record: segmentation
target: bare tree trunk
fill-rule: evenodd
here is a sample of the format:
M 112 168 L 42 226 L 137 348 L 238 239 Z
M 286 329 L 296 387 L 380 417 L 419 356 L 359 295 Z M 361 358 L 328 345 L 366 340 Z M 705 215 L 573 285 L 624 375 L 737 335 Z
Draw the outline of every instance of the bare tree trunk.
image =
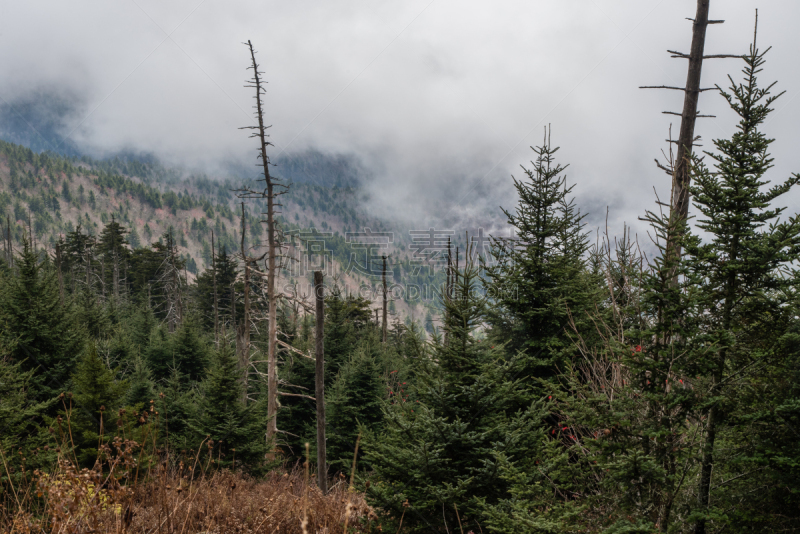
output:
M 240 328 L 241 332 L 240 355 L 240 366 L 243 373 L 242 379 L 243 383 L 243 401 L 246 405 L 247 400 L 248 384 L 248 377 L 250 361 L 250 259 L 246 253 L 245 249 L 246 227 L 246 216 L 244 202 L 241 202 L 242 214 L 241 252 L 244 264 L 244 310 L 243 323 Z
M 382 289 L 383 293 L 382 298 L 382 343 L 387 343 L 387 321 L 388 317 L 387 310 L 387 305 L 388 301 L 387 290 L 386 271 L 387 267 L 387 259 L 385 255 L 381 258 L 383 262 L 382 267 Z
M 318 487 L 324 495 L 327 491 L 326 433 L 324 385 L 324 300 L 323 273 L 319 271 L 314 271 L 314 288 L 316 304 L 316 325 L 315 334 L 316 340 L 315 393 L 317 417 L 317 451 Z
M 642 86 L 646 88 L 680 90 L 684 92 L 684 102 L 681 114 L 667 110 L 663 113 L 681 116 L 681 122 L 676 159 L 670 169 L 658 163 L 660 168 L 672 175 L 672 193 L 670 215 L 670 222 L 674 225 L 687 219 L 690 200 L 689 190 L 691 179 L 691 160 L 694 144 L 698 138 L 694 135 L 696 119 L 700 117 L 709 117 L 709 115 L 698 115 L 697 107 L 700 93 L 714 88 L 700 89 L 703 60 L 715 58 L 741 58 L 741 55 L 722 54 L 704 55 L 705 38 L 708 25 L 722 23 L 722 20 L 708 20 L 710 0 L 697 0 L 697 9 L 695 19 L 690 19 L 693 23 L 693 31 L 691 47 L 689 54 L 668 50 L 674 58 L 689 59 L 686 87 L 658 86 Z M 667 243 L 666 255 L 675 260 L 679 260 L 682 254 L 679 234 Z M 673 283 L 677 283 L 677 278 L 673 278 Z
M 64 287 L 63 282 L 62 261 L 61 245 L 59 241 L 56 245 L 56 261 L 57 267 L 59 288 L 60 302 L 63 307 L 64 304 Z
M 241 198 L 266 199 L 267 209 L 265 221 L 267 225 L 268 245 L 267 252 L 259 258 L 249 258 L 250 267 L 256 275 L 267 280 L 268 315 L 267 313 L 268 328 L 267 375 L 268 391 L 267 416 L 268 417 L 266 438 L 270 446 L 274 446 L 277 432 L 278 388 L 277 365 L 277 305 L 279 296 L 276 287 L 276 277 L 279 266 L 278 259 L 284 244 L 278 242 L 279 229 L 275 209 L 281 205 L 275 201 L 278 196 L 287 192 L 289 188 L 277 178 L 270 175 L 269 167 L 270 163 L 266 148 L 273 145 L 267 139 L 266 131 L 268 127 L 264 123 L 264 116 L 261 98 L 265 91 L 262 85 L 261 73 L 255 58 L 255 53 L 251 41 L 246 41 L 251 57 L 251 65 L 248 70 L 253 69 L 253 78 L 247 81 L 246 87 L 255 88 L 256 111 L 257 125 L 241 128 L 256 130 L 251 136 L 259 140 L 259 154 L 263 175 L 264 189 L 255 190 L 246 187 L 239 190 Z M 266 256 L 265 273 L 253 267 Z M 275 459 L 274 450 L 267 454 L 267 459 Z
M 236 319 L 236 306 L 235 285 L 235 281 L 231 283 L 231 327 L 234 332 L 235 341 L 237 344 L 237 355 L 238 353 L 238 338 L 236 335 L 237 330 Z
M 112 277 L 113 293 L 115 300 L 119 300 L 119 259 L 118 248 L 116 242 L 116 232 L 112 232 L 112 248 L 113 270 Z M 117 228 L 114 224 L 116 222 L 114 217 L 112 215 L 112 228 Z
M 681 118 L 681 125 L 678 143 L 676 165 L 673 171 L 673 194 L 671 206 L 671 219 L 673 223 L 686 220 L 688 216 L 689 201 L 690 171 L 692 152 L 692 148 L 695 138 L 694 132 L 696 123 L 704 49 L 708 20 L 710 0 L 698 0 L 696 16 L 693 25 L 693 32 L 686 85 L 684 93 L 684 103 Z M 668 246 L 668 252 L 678 259 L 682 253 L 680 243 L 671 242 Z
M 10 215 L 7 216 L 8 234 L 8 246 L 9 262 L 9 266 L 13 268 L 14 259 L 13 252 L 13 243 L 12 239 L 10 219 Z
M 215 246 L 214 231 L 211 229 L 212 249 L 212 267 L 213 289 L 213 302 L 215 345 L 219 348 L 219 330 L 218 301 L 217 280 L 216 251 Z
M 259 125 L 249 128 L 257 130 L 254 135 L 260 141 L 260 154 L 266 190 L 261 193 L 261 198 L 266 197 L 267 203 L 267 227 L 268 241 L 267 264 L 268 320 L 268 400 L 267 415 L 268 419 L 266 437 L 268 442 L 274 446 L 274 442 L 277 431 L 278 388 L 276 347 L 277 341 L 277 295 L 275 285 L 277 251 L 275 213 L 275 184 L 269 172 L 269 159 L 266 148 L 272 144 L 267 141 L 266 128 L 264 122 L 261 98 L 264 91 L 252 43 L 248 40 L 247 44 L 251 56 L 253 75 L 252 84 L 247 86 L 256 89 L 256 114 Z M 270 453 L 268 458 L 274 458 L 274 454 Z
M 451 241 L 448 235 L 447 254 L 446 279 L 443 298 L 444 298 L 445 302 L 449 302 L 452 297 L 453 281 L 452 256 Z M 447 346 L 449 337 L 448 332 L 449 328 L 444 328 L 444 345 Z M 445 325 L 447 325 L 449 313 L 446 305 L 443 313 L 445 313 L 444 320 Z
M 90 279 L 91 259 L 90 257 L 88 243 L 85 246 L 84 254 L 86 266 L 85 273 L 87 295 L 91 287 L 90 283 Z

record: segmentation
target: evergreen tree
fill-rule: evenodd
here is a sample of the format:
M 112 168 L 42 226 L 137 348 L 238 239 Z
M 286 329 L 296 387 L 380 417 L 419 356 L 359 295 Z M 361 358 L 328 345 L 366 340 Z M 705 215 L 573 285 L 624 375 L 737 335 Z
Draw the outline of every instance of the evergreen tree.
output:
M 70 417 L 73 437 L 77 448 L 76 455 L 82 465 L 92 465 L 97 457 L 98 444 L 109 440 L 116 432 L 117 409 L 121 407 L 127 387 L 126 383 L 117 380 L 114 373 L 99 356 L 95 345 L 91 342 L 80 358 L 72 378 L 74 387 L 73 399 L 74 407 Z
M 12 475 L 12 482 L 18 487 L 24 475 L 22 467 L 29 471 L 50 464 L 53 459 L 53 454 L 47 453 L 45 447 L 52 444 L 45 419 L 45 415 L 53 410 L 56 399 L 52 399 L 46 402 L 37 402 L 32 399 L 31 392 L 34 379 L 33 371 L 23 371 L 21 363 L 8 362 L 4 356 L 0 356 L 0 447 L 10 464 L 11 474 L 4 470 L 4 476 Z
M 166 443 L 168 450 L 176 451 L 190 449 L 196 449 L 200 443 L 194 430 L 189 423 L 196 417 L 197 401 L 196 389 L 187 390 L 183 382 L 183 378 L 177 369 L 173 369 L 163 385 L 163 397 L 159 394 L 158 407 L 162 415 L 159 420 L 161 442 Z
M 543 144 L 534 149 L 536 158 L 531 169 L 523 168 L 527 179 L 513 181 L 520 199 L 515 211 L 503 210 L 510 224 L 516 231 L 515 239 L 492 239 L 492 254 L 496 263 L 486 266 L 484 282 L 494 303 L 487 318 L 491 327 L 490 336 L 498 343 L 507 343 L 511 353 L 522 352 L 527 374 L 539 377 L 553 377 L 564 361 L 562 352 L 570 345 L 566 332 L 571 315 L 581 323 L 595 302 L 596 285 L 586 274 L 584 255 L 588 249 L 588 241 L 583 229 L 583 215 L 578 213 L 570 196 L 574 186 L 567 187 L 563 172 L 567 167 L 556 163 L 555 156 L 559 149 L 551 146 L 550 133 L 546 129 Z
M 368 492 L 372 501 L 399 519 L 405 510 L 403 504 L 407 499 L 410 507 L 402 525 L 415 529 L 434 530 L 458 524 L 455 509 L 457 505 L 463 527 L 477 528 L 483 502 L 493 503 L 503 496 L 508 486 L 499 476 L 496 453 L 503 452 L 514 460 L 526 452 L 518 447 L 524 434 L 512 426 L 513 407 L 524 402 L 520 383 L 512 378 L 513 366 L 504 357 L 502 350 L 475 338 L 474 333 L 485 320 L 485 301 L 477 292 L 477 269 L 468 265 L 456 279 L 453 299 L 445 299 L 448 343 L 434 345 L 431 359 L 418 371 L 413 383 L 402 385 L 403 391 L 391 390 L 385 412 L 386 428 L 376 436 L 366 432 L 364 447 L 367 460 L 373 468 L 373 483 Z
M 212 441 L 212 445 L 218 456 L 221 466 L 232 466 L 235 457 L 237 464 L 255 468 L 263 457 L 266 447 L 263 437 L 265 429 L 262 418 L 257 417 L 253 407 L 246 407 L 242 400 L 242 384 L 237 359 L 233 350 L 228 344 L 223 343 L 218 351 L 213 352 L 211 365 L 205 379 L 201 385 L 196 414 L 191 425 L 199 437 L 198 442 L 208 435 Z
M 151 372 L 143 358 L 137 356 L 133 361 L 133 369 L 127 379 L 129 386 L 125 396 L 125 405 L 141 410 L 148 405 L 149 401 L 155 399 L 155 390 Z
M 18 268 L 18 275 L 6 277 L 2 286 L 0 314 L 5 327 L 0 333 L 3 337 L 3 344 L 10 348 L 9 353 L 12 362 L 20 363 L 24 371 L 34 371 L 31 398 L 38 402 L 44 402 L 54 398 L 69 388 L 69 378 L 83 343 L 83 333 L 76 321 L 70 303 L 62 304 L 55 272 L 40 263 L 28 244 L 24 241 L 22 253 L 14 262 Z
M 105 266 L 104 279 L 103 281 L 104 285 L 115 298 L 119 298 L 126 265 L 131 252 L 127 247 L 128 242 L 126 239 L 127 229 L 118 223 L 112 215 L 112 220 L 104 228 L 100 235 L 97 248 L 100 256 L 104 262 Z
M 341 288 L 335 286 L 325 300 L 325 327 L 324 338 L 326 373 L 326 388 L 330 385 L 342 365 L 348 361 L 352 351 L 356 346 L 358 337 L 372 324 L 371 319 L 370 302 L 363 298 L 342 294 Z
M 357 438 L 360 432 L 378 432 L 383 421 L 382 406 L 386 393 L 386 381 L 379 361 L 382 345 L 376 335 L 367 340 L 354 349 L 350 358 L 340 369 L 326 397 L 326 419 L 327 457 L 331 472 L 339 471 L 347 473 L 352 463 Z M 398 398 L 404 395 L 405 384 L 393 382 L 398 388 L 397 394 Z M 390 371 L 392 378 L 396 378 L 397 370 Z M 361 468 L 369 467 L 362 461 Z
M 150 333 L 148 343 L 144 352 L 145 361 L 153 374 L 154 380 L 159 381 L 164 381 L 171 377 L 173 371 L 177 371 L 177 367 L 174 360 L 171 348 L 171 344 L 165 327 L 160 326 L 153 329 Z
M 157 327 L 152 331 L 148 345 L 145 351 L 145 360 L 156 381 L 164 381 L 171 377 L 173 371 L 177 372 L 184 389 L 189 388 L 193 384 L 199 383 L 205 375 L 208 356 L 208 347 L 199 332 L 193 320 L 189 319 L 173 334 L 169 334 L 164 326 Z
M 227 254 L 224 247 L 216 257 L 216 277 L 218 312 L 221 329 L 223 322 L 229 322 L 232 308 L 231 304 L 232 300 L 231 287 L 236 282 L 238 275 L 238 268 L 235 258 Z M 214 270 L 210 266 L 197 277 L 193 290 L 194 300 L 195 305 L 200 312 L 203 326 L 213 330 L 214 326 Z M 237 310 L 240 319 L 243 315 L 243 306 L 241 310 Z
M 718 466 L 719 439 L 726 443 L 727 455 L 733 455 L 729 447 L 735 447 L 736 437 L 727 433 L 733 420 L 745 418 L 748 412 L 738 402 L 743 381 L 754 380 L 757 370 L 779 354 L 781 336 L 765 336 L 765 326 L 781 316 L 787 304 L 786 297 L 793 281 L 785 271 L 800 259 L 800 217 L 794 216 L 785 221 L 778 220 L 785 208 L 775 207 L 775 201 L 790 191 L 800 180 L 800 175 L 795 174 L 783 182 L 768 188 L 767 172 L 774 163 L 767 150 L 773 141 L 758 129 L 772 110 L 771 106 L 780 95 L 770 95 L 774 83 L 764 88 L 758 87 L 757 76 L 764 63 L 764 52 L 760 52 L 754 43 L 745 59 L 744 81 L 736 84 L 731 77 L 731 89 L 720 92 L 740 119 L 733 137 L 713 141 L 717 152 L 705 152 L 715 166 L 713 171 L 702 161 L 696 160 L 693 167 L 693 201 L 700 215 L 697 225 L 708 237 L 707 242 L 699 239 L 686 247 L 689 271 L 702 281 L 699 298 L 704 312 L 701 333 L 695 340 L 697 345 L 704 347 L 702 377 L 698 387 L 705 389 L 703 426 L 704 434 L 696 513 L 694 517 L 696 534 L 706 533 L 708 521 L 725 523 L 724 503 L 712 498 L 712 488 L 726 472 Z
M 198 383 L 202 380 L 206 373 L 208 358 L 207 346 L 200 334 L 194 320 L 186 320 L 175 334 L 171 337 L 170 344 L 172 363 L 180 374 L 185 384 Z

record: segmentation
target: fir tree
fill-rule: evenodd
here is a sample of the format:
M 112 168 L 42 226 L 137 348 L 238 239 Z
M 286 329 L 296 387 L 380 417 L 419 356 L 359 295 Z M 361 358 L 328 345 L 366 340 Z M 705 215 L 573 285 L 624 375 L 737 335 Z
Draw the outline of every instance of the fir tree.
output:
M 386 395 L 386 384 L 379 360 L 382 345 L 376 335 L 362 343 L 354 349 L 350 358 L 340 369 L 326 397 L 327 412 L 326 417 L 327 427 L 326 431 L 328 463 L 332 472 L 338 470 L 346 473 L 352 463 L 357 437 L 360 432 L 378 432 L 383 421 L 382 400 Z M 399 389 L 396 393 L 399 399 L 405 393 Z M 390 371 L 392 378 L 396 378 L 397 370 Z M 362 461 L 360 467 L 365 468 L 369 466 Z M 401 382 L 398 387 L 406 389 Z
M 207 376 L 201 385 L 196 414 L 191 425 L 199 437 L 198 441 L 208 436 L 222 466 L 232 466 L 235 456 L 237 464 L 255 468 L 266 450 L 263 434 L 265 427 L 261 424 L 252 407 L 248 408 L 242 400 L 242 384 L 236 356 L 228 344 L 223 343 L 218 351 L 213 352 L 212 361 Z
M 717 477 L 721 470 L 715 467 L 719 436 L 723 436 L 737 407 L 738 383 L 752 375 L 776 349 L 776 338 L 763 338 L 763 321 L 764 317 L 779 317 L 786 304 L 785 296 L 793 280 L 784 271 L 800 258 L 800 217 L 794 216 L 785 221 L 778 220 L 785 208 L 774 207 L 776 200 L 790 191 L 800 180 L 800 175 L 795 174 L 781 183 L 767 188 L 769 181 L 764 177 L 774 162 L 767 152 L 772 141 L 759 130 L 779 95 L 770 95 L 775 83 L 763 88 L 758 86 L 757 76 L 766 60 L 754 42 L 745 58 L 744 81 L 736 84 L 731 77 L 731 88 L 721 93 L 740 120 L 732 138 L 713 141 L 717 152 L 705 152 L 715 165 L 713 171 L 702 161 L 696 160 L 693 169 L 694 186 L 691 190 L 699 216 L 697 226 L 709 237 L 707 243 L 699 239 L 686 247 L 690 272 L 702 281 L 700 296 L 704 320 L 696 344 L 704 346 L 700 387 L 706 390 L 704 406 L 704 432 L 695 529 L 696 534 L 705 533 L 708 521 L 724 520 L 721 510 L 712 504 L 712 470 Z
M 137 356 L 133 361 L 133 368 L 127 379 L 129 386 L 125 396 L 125 404 L 140 410 L 144 408 L 151 400 L 155 399 L 154 383 L 152 379 L 151 372 L 143 358 Z
M 33 371 L 33 390 L 30 397 L 39 402 L 45 402 L 56 397 L 62 392 L 69 389 L 69 378 L 83 343 L 83 333 L 76 321 L 70 303 L 62 304 L 55 272 L 39 263 L 35 254 L 24 241 L 22 254 L 16 259 L 18 275 L 6 278 L 2 286 L 0 314 L 6 327 L 1 332 L 5 346 L 10 347 L 9 356 L 13 362 L 20 363 L 24 371 Z
M 78 449 L 76 455 L 82 465 L 91 465 L 97 457 L 98 443 L 109 440 L 116 432 L 117 409 L 122 406 L 127 384 L 116 379 L 115 374 L 98 355 L 96 347 L 92 342 L 85 350 L 76 367 L 72 378 L 74 387 L 73 399 L 75 404 L 71 416 L 73 436 L 79 437 L 75 444 Z
M 426 526 L 433 530 L 457 523 L 455 505 L 466 528 L 480 518 L 482 502 L 495 502 L 504 495 L 508 485 L 500 478 L 495 453 L 504 452 L 514 460 L 525 451 L 517 448 L 522 434 L 511 425 L 513 406 L 524 402 L 519 382 L 513 379 L 513 369 L 500 348 L 475 338 L 474 334 L 485 319 L 485 300 L 477 292 L 477 273 L 474 266 L 467 266 L 456 279 L 453 299 L 445 299 L 447 343 L 434 345 L 432 357 L 417 373 L 413 383 L 402 385 L 403 391 L 391 391 L 389 403 L 385 410 L 386 428 L 376 436 L 366 432 L 364 447 L 367 460 L 373 468 L 373 483 L 368 493 L 374 503 L 388 510 L 398 519 L 404 512 L 403 502 L 407 499 L 410 507 L 402 525 L 414 528 Z
M 493 239 L 492 254 L 496 263 L 486 266 L 484 282 L 494 303 L 487 318 L 491 327 L 491 336 L 498 343 L 506 342 L 511 353 L 522 352 L 526 374 L 541 377 L 553 377 L 564 360 L 562 353 L 570 345 L 565 332 L 571 315 L 581 322 L 594 303 L 595 285 L 588 278 L 585 270 L 584 255 L 588 249 L 588 241 L 583 229 L 583 215 L 578 213 L 570 196 L 574 186 L 567 187 L 563 172 L 567 166 L 556 163 L 555 157 L 558 150 L 551 145 L 549 130 L 545 130 L 544 144 L 534 149 L 536 158 L 531 169 L 523 168 L 527 178 L 513 181 L 520 199 L 515 211 L 503 210 L 510 224 L 516 231 L 515 239 Z
M 348 361 L 351 352 L 357 343 L 357 339 L 371 323 L 370 302 L 360 297 L 355 297 L 351 295 L 343 295 L 340 287 L 335 286 L 325 300 L 325 337 L 324 341 L 326 372 L 326 387 L 328 387 L 338 372 L 340 367 Z
M 45 447 L 51 443 L 51 438 L 47 430 L 45 415 L 53 410 L 56 399 L 52 399 L 46 402 L 36 402 L 31 395 L 34 376 L 32 371 L 23 371 L 21 363 L 8 362 L 4 356 L 0 356 L 0 447 L 10 463 L 11 473 L 5 472 L 6 476 L 12 474 L 12 482 L 18 487 L 23 475 L 22 467 L 29 471 L 50 464 L 53 459 L 53 454 L 47 454 Z M 20 452 L 23 454 L 9 454 L 13 452 Z
M 185 321 L 177 332 L 171 337 L 170 344 L 172 364 L 180 374 L 185 384 L 199 383 L 205 375 L 208 358 L 207 346 L 201 336 L 193 319 Z

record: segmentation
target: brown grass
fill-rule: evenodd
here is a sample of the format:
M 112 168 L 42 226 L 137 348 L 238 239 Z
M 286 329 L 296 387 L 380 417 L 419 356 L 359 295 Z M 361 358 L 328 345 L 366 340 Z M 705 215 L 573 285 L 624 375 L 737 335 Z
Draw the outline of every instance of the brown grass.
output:
M 165 460 L 150 470 L 146 478 L 137 468 L 137 444 L 119 439 L 104 448 L 94 469 L 78 470 L 70 460 L 62 455 L 52 473 L 35 473 L 28 488 L 15 488 L 15 501 L 10 507 L 0 508 L 0 532 L 18 534 L 86 534 L 91 533 L 140 534 L 239 533 L 336 534 L 354 533 L 379 532 L 381 528 L 374 513 L 361 494 L 349 490 L 343 477 L 324 496 L 309 480 L 309 473 L 298 469 L 272 471 L 265 478 L 255 479 L 238 472 L 204 469 L 197 460 L 192 467 L 181 463 L 172 467 Z

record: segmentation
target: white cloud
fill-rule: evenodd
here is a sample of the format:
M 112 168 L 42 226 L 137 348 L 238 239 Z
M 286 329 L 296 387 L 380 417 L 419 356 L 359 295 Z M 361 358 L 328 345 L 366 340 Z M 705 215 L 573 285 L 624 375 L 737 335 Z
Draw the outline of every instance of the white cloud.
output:
M 539 143 L 543 126 L 549 122 L 581 202 L 594 212 L 593 222 L 604 219 L 606 205 L 612 205 L 611 223 L 634 222 L 653 198 L 654 185 L 665 196 L 670 183 L 651 162 L 662 150 L 671 118 L 659 112 L 680 109 L 682 92 L 638 90 L 640 84 L 684 85 L 686 62 L 667 57 L 666 48 L 688 51 L 695 1 L 622 0 L 514 1 L 483 2 L 446 0 L 295 2 L 195 0 L 175 1 L 152 0 L 49 2 L 0 0 L 0 95 L 9 102 L 43 88 L 55 88 L 83 99 L 65 127 L 87 151 L 113 151 L 128 147 L 153 152 L 168 161 L 200 166 L 255 156 L 255 146 L 238 127 L 248 124 L 252 94 L 242 86 L 249 60 L 242 41 L 252 39 L 269 84 L 265 108 L 276 147 L 294 152 L 308 147 L 359 154 L 376 175 L 370 187 L 378 211 L 410 217 L 482 218 L 513 202 L 509 175 L 531 159 L 529 145 Z M 800 11 L 795 3 L 767 4 L 753 0 L 730 0 L 712 4 L 712 17 L 728 21 L 709 28 L 707 52 L 744 52 L 751 40 L 754 9 L 760 6 L 760 43 L 773 46 L 762 80 L 780 79 L 779 88 L 788 90 L 766 130 L 779 141 L 773 147 L 777 165 L 773 176 L 782 178 L 800 169 L 797 150 L 800 80 L 794 56 L 800 37 L 792 26 Z M 730 134 L 734 122 L 718 96 L 705 93 L 700 108 L 721 118 L 701 122 L 697 130 L 707 139 Z M 736 59 L 706 62 L 703 85 L 726 84 L 725 75 L 740 70 Z

